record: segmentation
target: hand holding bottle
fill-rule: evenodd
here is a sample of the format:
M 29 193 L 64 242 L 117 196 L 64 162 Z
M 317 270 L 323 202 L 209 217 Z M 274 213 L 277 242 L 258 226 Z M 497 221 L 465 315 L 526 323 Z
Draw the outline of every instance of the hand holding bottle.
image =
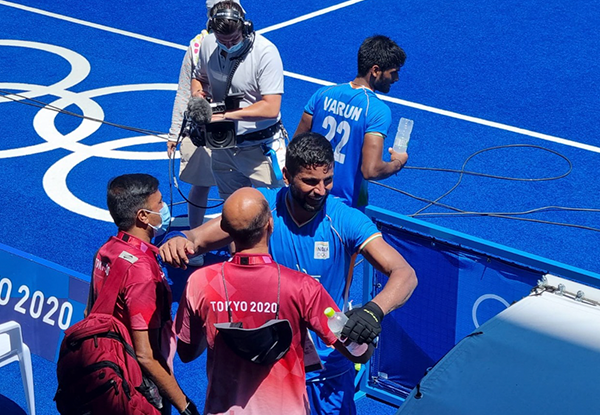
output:
M 348 318 L 344 313 L 340 312 L 335 312 L 333 308 L 329 307 L 324 312 L 328 319 L 328 326 L 340 341 L 344 342 L 346 347 L 351 354 L 355 356 L 360 356 L 364 354 L 368 349 L 368 344 L 366 343 L 360 344 L 353 342 L 346 343 L 346 339 L 342 338 L 341 333 L 345 325 L 348 320 Z
M 398 127 L 393 146 L 393 150 L 399 153 L 407 153 L 407 148 L 414 123 L 411 119 L 401 118 Z

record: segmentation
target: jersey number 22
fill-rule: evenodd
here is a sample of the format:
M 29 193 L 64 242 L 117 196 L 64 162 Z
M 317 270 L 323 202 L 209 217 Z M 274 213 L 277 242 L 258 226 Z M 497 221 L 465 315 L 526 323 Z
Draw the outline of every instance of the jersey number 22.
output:
M 336 134 L 341 134 L 341 139 L 334 149 L 334 160 L 340 164 L 344 164 L 345 156 L 342 152 L 343 147 L 347 144 L 350 136 L 351 129 L 350 124 L 346 121 L 341 121 L 338 125 L 335 118 L 331 116 L 327 116 L 323 121 L 322 127 L 328 131 L 325 135 L 326 139 L 331 142 L 334 138 Z

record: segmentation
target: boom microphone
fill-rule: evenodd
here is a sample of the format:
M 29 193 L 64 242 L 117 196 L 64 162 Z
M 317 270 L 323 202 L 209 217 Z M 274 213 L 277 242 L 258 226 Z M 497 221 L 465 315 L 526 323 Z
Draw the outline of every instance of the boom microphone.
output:
M 207 100 L 201 97 L 192 97 L 188 102 L 187 109 L 184 113 L 183 119 L 179 136 L 182 137 L 191 137 L 199 134 L 198 129 L 212 121 L 212 110 L 210 105 Z
M 212 123 L 213 110 L 210 103 L 206 99 L 199 97 L 193 97 L 189 100 L 185 117 L 185 129 L 184 134 L 188 136 L 192 142 L 197 147 L 204 146 L 211 149 L 217 149 L 230 148 L 235 146 L 237 142 L 236 135 L 235 122 L 230 120 L 220 120 Z
M 187 114 L 188 120 L 199 125 L 204 125 L 210 123 L 212 119 L 212 110 L 210 105 L 207 100 L 201 97 L 192 97 L 189 101 L 187 107 Z

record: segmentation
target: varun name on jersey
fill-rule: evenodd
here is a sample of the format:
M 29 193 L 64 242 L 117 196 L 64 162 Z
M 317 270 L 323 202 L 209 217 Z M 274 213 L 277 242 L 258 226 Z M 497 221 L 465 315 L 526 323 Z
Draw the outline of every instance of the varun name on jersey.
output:
M 347 119 L 358 121 L 362 113 L 363 108 L 350 105 L 332 98 L 324 97 L 324 110 L 328 112 L 332 113 L 336 115 L 342 116 Z

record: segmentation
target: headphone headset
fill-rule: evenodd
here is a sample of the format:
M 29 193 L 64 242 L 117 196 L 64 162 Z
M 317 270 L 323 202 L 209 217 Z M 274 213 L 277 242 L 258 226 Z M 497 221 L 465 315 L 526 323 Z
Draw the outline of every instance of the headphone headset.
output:
M 234 9 L 220 9 L 222 10 L 217 10 L 212 14 L 208 20 L 207 25 L 207 32 L 213 32 L 215 26 L 214 19 L 226 19 L 233 20 L 238 22 L 242 22 L 242 34 L 244 38 L 250 36 L 254 30 L 252 22 L 243 18 L 240 12 Z

